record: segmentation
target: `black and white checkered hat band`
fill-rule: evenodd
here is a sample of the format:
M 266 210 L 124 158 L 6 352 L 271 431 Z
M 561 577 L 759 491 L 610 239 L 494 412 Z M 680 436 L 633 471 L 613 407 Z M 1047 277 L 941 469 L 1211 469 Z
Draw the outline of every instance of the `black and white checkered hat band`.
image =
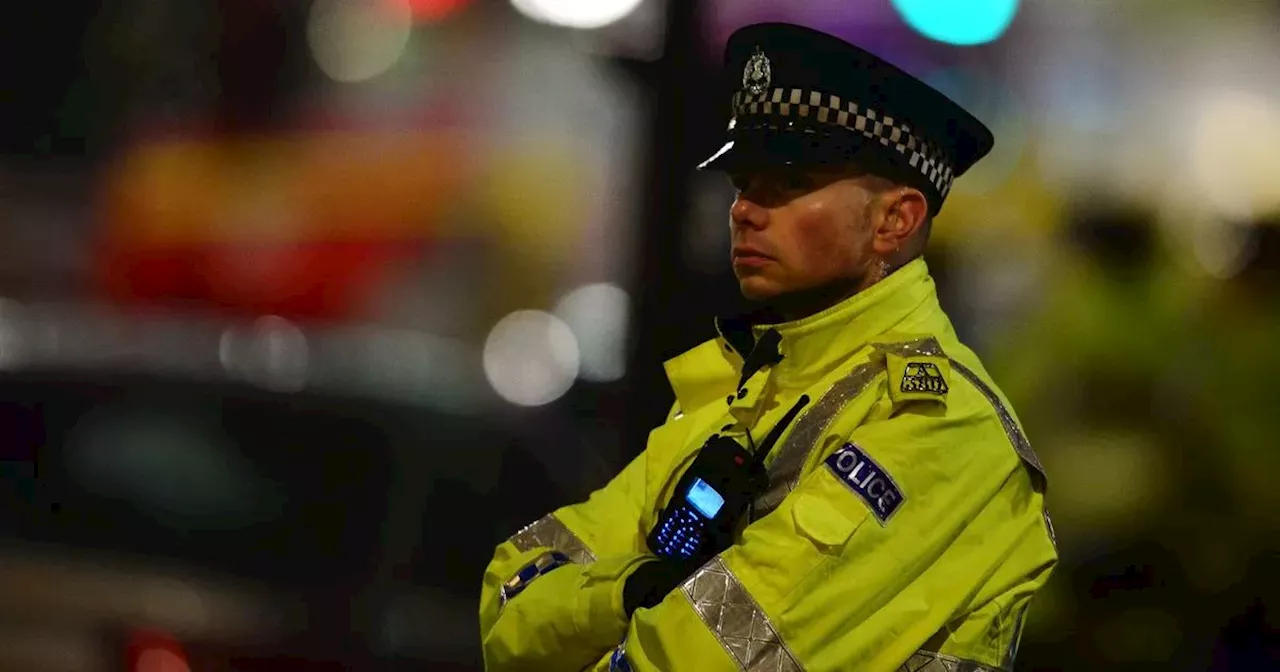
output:
M 768 116 L 807 120 L 844 128 L 862 135 L 900 153 L 911 167 L 919 170 L 945 199 L 954 181 L 954 168 L 937 148 L 912 133 L 908 124 L 836 96 L 817 91 L 794 88 L 774 88 L 757 94 L 743 90 L 735 94 L 733 102 L 734 119 L 730 124 L 731 130 L 741 117 Z

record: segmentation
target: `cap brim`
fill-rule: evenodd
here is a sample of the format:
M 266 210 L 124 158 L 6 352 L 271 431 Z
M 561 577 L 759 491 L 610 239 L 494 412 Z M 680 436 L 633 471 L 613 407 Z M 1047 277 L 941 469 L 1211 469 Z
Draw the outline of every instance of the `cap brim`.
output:
M 697 170 L 719 170 L 723 171 L 730 170 L 735 157 L 736 140 L 729 140 L 718 150 L 697 166 Z
M 824 134 L 785 130 L 769 132 L 749 131 L 731 135 L 729 140 L 715 153 L 698 165 L 699 170 L 731 171 L 746 166 L 770 166 L 817 165 L 854 161 L 866 142 L 863 138 L 853 136 L 837 138 L 830 134 Z
M 931 212 L 935 214 L 939 211 L 944 197 L 934 185 L 918 175 L 918 169 L 911 167 L 895 155 L 883 150 L 883 143 L 850 133 L 809 131 L 802 128 L 761 130 L 740 128 L 730 132 L 729 140 L 715 153 L 698 165 L 698 169 L 728 172 L 749 172 L 756 168 L 840 166 L 851 166 L 870 173 L 901 180 L 918 188 L 928 197 Z

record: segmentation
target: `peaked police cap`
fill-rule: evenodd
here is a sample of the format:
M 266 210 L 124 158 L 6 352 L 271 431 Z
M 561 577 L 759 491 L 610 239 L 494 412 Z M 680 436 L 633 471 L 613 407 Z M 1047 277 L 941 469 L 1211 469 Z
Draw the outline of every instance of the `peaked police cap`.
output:
M 851 163 L 872 173 L 903 179 L 925 193 L 933 213 L 937 213 L 956 179 L 990 151 L 995 141 L 988 127 L 941 92 L 879 57 L 834 36 L 793 24 L 770 23 L 747 26 L 735 32 L 727 41 L 724 62 L 730 85 L 732 114 L 725 145 L 698 168 L 730 171 L 747 166 L 809 165 Z

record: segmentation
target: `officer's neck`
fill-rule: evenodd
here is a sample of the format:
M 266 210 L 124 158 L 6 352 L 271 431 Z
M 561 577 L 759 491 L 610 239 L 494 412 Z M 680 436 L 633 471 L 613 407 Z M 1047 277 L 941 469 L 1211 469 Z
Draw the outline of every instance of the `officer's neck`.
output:
M 768 307 L 784 321 L 790 322 L 806 318 L 821 312 L 846 300 L 859 293 L 876 282 L 867 278 L 851 278 L 829 283 L 819 287 L 778 296 L 768 302 Z

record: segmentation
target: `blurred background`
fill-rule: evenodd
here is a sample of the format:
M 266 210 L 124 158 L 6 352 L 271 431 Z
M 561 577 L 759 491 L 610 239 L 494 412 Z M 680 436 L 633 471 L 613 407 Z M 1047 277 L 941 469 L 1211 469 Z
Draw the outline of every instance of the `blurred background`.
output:
M 1047 469 L 1062 564 L 1031 610 L 1019 659 L 1020 670 L 1276 670 L 1280 503 L 1280 79 L 1280 3 L 1273 0 L 787 0 L 66 0 L 5 3 L 0 21 L 0 498 L 0 671 L 480 670 L 476 619 L 479 577 L 495 543 L 557 505 L 586 496 L 637 453 L 671 402 L 660 362 L 714 334 L 710 317 L 742 309 L 727 261 L 729 184 L 692 167 L 718 147 L 729 109 L 718 72 L 721 45 L 734 28 L 766 19 L 800 22 L 852 40 L 940 87 L 995 129 L 996 150 L 956 185 L 927 254 L 950 314 L 1012 400 Z

